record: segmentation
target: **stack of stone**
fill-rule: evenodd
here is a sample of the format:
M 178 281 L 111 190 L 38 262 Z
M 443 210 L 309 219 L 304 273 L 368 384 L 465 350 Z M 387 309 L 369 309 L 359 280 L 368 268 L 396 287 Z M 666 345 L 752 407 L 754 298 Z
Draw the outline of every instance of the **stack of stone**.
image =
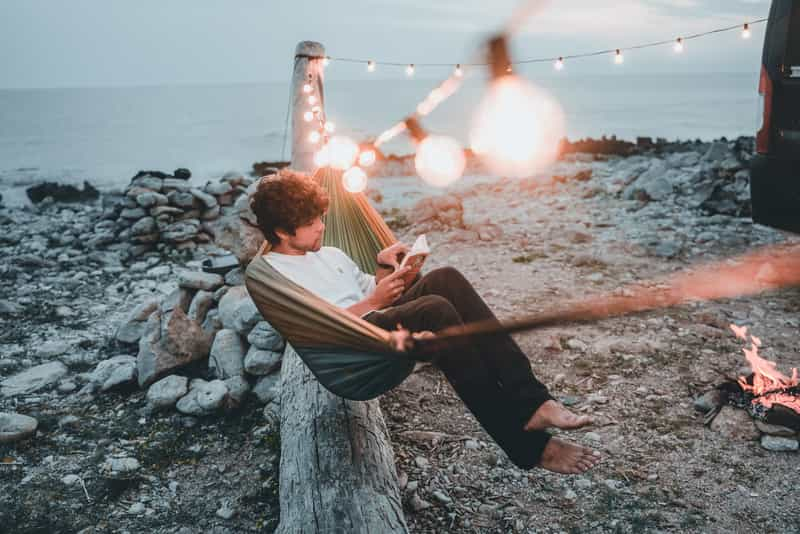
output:
M 140 171 L 131 181 L 124 194 L 124 200 L 119 209 L 110 214 L 109 219 L 115 220 L 115 232 L 118 240 L 131 242 L 130 255 L 135 257 L 149 251 L 170 248 L 181 250 L 193 250 L 200 244 L 212 241 L 214 235 L 211 223 L 222 216 L 234 213 L 236 200 L 246 191 L 252 180 L 235 173 L 228 173 L 217 182 L 208 182 L 203 188 L 190 183 L 191 172 L 187 169 L 178 169 L 171 175 L 156 171 Z
M 165 409 L 175 406 L 179 412 L 189 415 L 205 415 L 240 405 L 250 393 L 260 402 L 266 404 L 277 414 L 280 368 L 285 343 L 281 336 L 261 316 L 243 284 L 244 274 L 242 268 L 235 268 L 224 275 L 186 270 L 179 274 L 179 289 L 160 302 L 156 299 L 146 300 L 133 309 L 116 333 L 117 340 L 124 345 L 138 344 L 136 363 L 139 387 L 148 387 L 147 400 L 152 409 Z

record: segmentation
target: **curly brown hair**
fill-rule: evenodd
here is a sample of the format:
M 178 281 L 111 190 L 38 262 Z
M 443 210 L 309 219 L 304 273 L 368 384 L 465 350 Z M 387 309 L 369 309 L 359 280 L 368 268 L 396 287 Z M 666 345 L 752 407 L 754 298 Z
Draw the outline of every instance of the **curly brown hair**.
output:
M 259 182 L 250 200 L 250 206 L 257 219 L 258 225 L 267 240 L 273 247 L 281 242 L 279 238 L 274 229 L 279 229 L 293 235 L 297 228 L 311 222 L 314 218 L 324 214 L 327 210 L 329 203 L 328 197 L 320 185 L 311 178 L 297 173 L 281 172 L 275 175 L 263 177 Z

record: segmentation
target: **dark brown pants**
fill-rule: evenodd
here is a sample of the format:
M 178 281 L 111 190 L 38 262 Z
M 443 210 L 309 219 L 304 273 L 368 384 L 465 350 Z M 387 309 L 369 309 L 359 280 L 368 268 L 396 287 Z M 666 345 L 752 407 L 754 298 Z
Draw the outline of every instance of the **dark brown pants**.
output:
M 522 428 L 542 403 L 552 398 L 546 387 L 533 376 L 528 358 L 509 335 L 500 335 L 477 337 L 472 343 L 443 351 L 435 355 L 433 361 L 442 371 L 459 396 L 487 432 L 519 467 L 529 469 L 537 464 L 550 435 L 543 431 L 526 432 Z M 435 332 L 449 326 L 496 318 L 492 311 L 458 270 L 450 267 L 435 270 L 420 278 L 390 307 L 365 316 L 365 320 L 388 330 L 394 330 L 398 323 L 413 332 L 428 330 Z

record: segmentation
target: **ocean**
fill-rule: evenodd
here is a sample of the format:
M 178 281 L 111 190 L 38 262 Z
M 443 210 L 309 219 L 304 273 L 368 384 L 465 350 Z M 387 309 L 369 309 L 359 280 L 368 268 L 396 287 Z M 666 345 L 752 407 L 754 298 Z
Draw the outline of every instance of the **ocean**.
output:
M 170 171 L 180 167 L 189 168 L 199 183 L 218 178 L 228 171 L 248 173 L 253 162 L 288 158 L 291 146 L 284 147 L 284 129 L 289 93 L 289 82 L 276 83 L 198 86 L 0 90 L 0 190 L 7 204 L 19 203 L 24 187 L 45 180 L 79 184 L 86 180 L 102 189 L 123 188 L 139 169 Z M 757 121 L 757 72 L 749 73 L 634 75 L 619 73 L 604 75 L 570 75 L 565 72 L 535 80 L 562 104 L 569 139 L 606 135 L 632 140 L 639 136 L 707 140 L 724 136 L 754 135 Z M 431 79 L 355 81 L 325 80 L 327 118 L 335 122 L 339 131 L 360 140 L 374 136 L 408 114 L 437 82 Z M 452 135 L 466 144 L 471 113 L 486 88 L 481 80 L 468 80 L 461 90 L 423 121 L 429 131 Z M 402 138 L 385 146 L 387 152 L 408 153 L 412 147 Z

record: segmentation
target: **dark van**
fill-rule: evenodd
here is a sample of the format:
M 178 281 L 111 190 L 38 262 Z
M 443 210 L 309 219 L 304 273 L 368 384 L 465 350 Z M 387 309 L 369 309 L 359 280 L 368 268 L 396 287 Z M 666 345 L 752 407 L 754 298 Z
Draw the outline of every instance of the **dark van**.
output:
M 773 0 L 766 29 L 759 87 L 760 103 L 760 122 L 756 137 L 756 154 L 751 163 L 751 195 L 753 220 L 758 223 L 800 233 L 800 0 Z

